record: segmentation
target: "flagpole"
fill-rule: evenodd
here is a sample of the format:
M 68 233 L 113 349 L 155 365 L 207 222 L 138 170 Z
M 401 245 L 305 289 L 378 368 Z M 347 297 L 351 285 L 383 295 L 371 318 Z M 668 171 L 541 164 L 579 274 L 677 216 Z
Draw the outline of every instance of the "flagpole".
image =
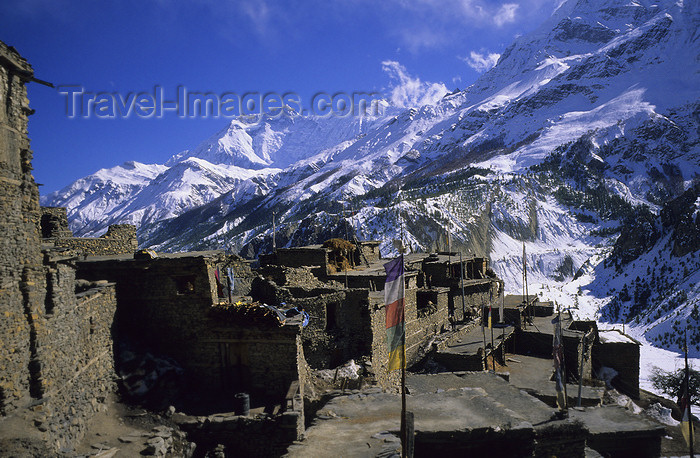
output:
M 561 314 L 560 307 L 557 303 L 558 315 L 558 323 L 561 349 L 562 361 L 562 373 L 564 393 L 564 402 L 565 410 L 568 409 L 568 403 L 567 380 L 567 376 L 565 359 L 564 350 L 564 344 L 562 331 L 561 324 Z
M 405 380 L 406 382 L 405 363 L 405 342 L 404 345 L 404 360 L 402 364 L 401 371 L 401 386 L 402 384 L 401 395 L 402 408 L 401 413 L 401 432 L 402 454 L 402 458 L 407 458 L 408 446 L 408 441 L 406 423 L 406 387 Z M 405 340 L 405 334 L 404 337 Z
M 462 312 L 462 321 L 465 321 L 465 305 L 464 284 L 464 275 L 465 277 L 464 265 L 462 259 L 462 253 L 460 249 L 460 272 L 461 278 Z
M 406 373 L 405 369 L 406 363 L 406 355 L 405 351 L 406 343 L 406 332 L 404 328 L 402 339 L 403 347 L 403 355 L 401 363 L 401 410 L 400 429 L 402 449 L 402 458 L 408 458 L 408 443 L 406 419 Z M 404 254 L 405 250 L 404 239 L 404 222 L 401 213 L 401 193 L 399 189 L 398 198 L 399 196 L 399 213 L 401 245 L 399 249 L 401 262 L 401 271 L 404 272 Z M 405 288 L 405 279 L 402 274 L 401 281 L 404 282 L 402 286 Z M 403 295 L 405 301 L 405 291 Z
M 491 287 L 491 282 L 490 284 L 490 288 L 489 311 L 489 325 L 491 337 L 491 346 L 492 366 L 495 373 L 496 369 L 495 364 L 495 350 L 494 345 L 493 322 L 492 312 L 493 298 L 493 291 Z
M 486 318 L 485 313 L 485 307 L 483 302 L 483 298 L 482 296 L 481 307 L 481 320 L 483 340 L 484 360 L 483 362 L 484 370 L 488 370 L 487 358 L 486 349 L 486 345 L 485 322 Z
M 524 280 L 525 296 L 526 318 L 528 320 L 530 315 L 529 312 L 529 295 L 527 278 L 526 257 L 525 244 L 523 241 L 523 272 Z
M 691 397 L 689 379 L 689 370 L 687 346 L 687 325 L 684 331 L 684 343 L 685 365 L 685 381 L 686 395 L 687 399 L 686 406 L 689 423 L 689 450 L 690 458 L 694 458 L 694 426 L 692 413 L 691 406 Z
M 502 333 L 501 341 L 502 353 L 502 362 L 504 366 L 507 366 L 505 354 L 505 330 L 506 324 L 505 326 L 504 312 L 505 314 L 504 305 L 504 299 L 505 295 L 504 282 L 499 282 L 501 290 L 501 295 L 502 299 L 501 304 L 501 309 L 499 315 L 501 325 Z
M 451 265 L 451 236 L 450 229 L 448 226 L 447 233 L 447 239 L 448 250 L 447 248 L 448 254 L 448 278 L 452 278 Z
M 272 241 L 272 246 L 273 252 L 276 252 L 276 233 L 275 220 L 275 216 L 276 212 L 273 211 L 272 214 L 272 224 L 273 228 Z
M 524 311 L 525 317 L 523 325 L 523 328 L 527 328 L 527 315 L 528 317 L 527 308 L 527 298 L 526 283 L 527 285 L 526 276 L 526 257 L 525 244 L 523 241 L 523 272 L 522 276 L 523 284 L 522 288 L 523 296 Z

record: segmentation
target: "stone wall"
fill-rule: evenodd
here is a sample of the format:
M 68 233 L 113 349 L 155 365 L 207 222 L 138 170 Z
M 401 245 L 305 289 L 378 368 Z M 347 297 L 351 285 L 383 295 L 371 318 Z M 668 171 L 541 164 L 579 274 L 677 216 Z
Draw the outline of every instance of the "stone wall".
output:
M 229 266 L 235 270 L 237 293 L 246 293 L 246 282 L 251 272 L 247 262 L 238 262 L 240 258 L 225 256 L 218 252 L 207 252 L 202 254 L 176 255 L 151 259 L 88 259 L 79 263 L 79 276 L 89 280 L 106 278 L 117 283 L 117 294 L 119 305 L 117 320 L 118 334 L 155 353 L 172 358 L 186 370 L 188 380 L 204 392 L 224 389 L 230 392 L 251 390 L 265 396 L 278 396 L 285 393 L 292 381 L 300 379 L 297 361 L 303 358 L 298 326 L 270 326 L 248 321 L 243 317 L 228 312 L 225 305 L 217 306 L 224 298 L 219 297 L 214 270 L 218 267 L 221 274 Z
M 388 390 L 399 391 L 400 376 L 400 370 L 388 371 L 388 366 L 389 354 L 387 345 L 386 330 L 386 316 L 384 302 L 383 291 L 370 294 L 370 319 L 372 330 L 372 338 L 371 343 L 372 349 L 371 372 L 379 386 Z
M 31 164 L 32 154 L 27 133 L 28 115 L 32 113 L 26 94 L 25 84 L 32 76 L 31 66 L 13 49 L 0 42 L 0 256 L 0 352 L 0 415 L 6 415 L 25 405 L 30 393 L 28 368 L 34 352 L 32 316 L 43 301 L 43 278 L 38 227 L 40 214 L 38 189 L 31 174 Z
M 243 259 L 236 255 L 223 255 L 223 254 L 214 258 L 208 263 L 213 270 L 218 268 L 219 272 L 220 284 L 223 285 L 223 296 L 221 290 L 217 287 L 217 294 L 219 297 L 219 301 L 228 301 L 228 296 L 226 292 L 231 286 L 227 274 L 227 269 L 231 268 L 233 272 L 233 288 L 231 294 L 234 298 L 242 296 L 247 296 L 251 294 L 252 282 L 256 275 L 252 270 L 250 266 L 250 262 Z
M 41 251 L 41 215 L 38 190 L 31 174 L 31 154 L 27 132 L 28 115 L 32 113 L 28 106 L 25 83 L 33 78 L 31 67 L 13 50 L 0 41 L 0 175 L 0 317 L 0 415 L 25 424 L 23 429 L 28 435 L 35 425 L 45 441 L 56 452 L 69 452 L 82 436 L 88 419 L 100 408 L 103 396 L 113 388 L 113 362 L 111 346 L 111 325 L 116 305 L 113 287 L 106 285 L 76 297 L 74 268 L 48 253 L 43 257 Z M 12 436 L 8 440 L 23 440 Z
M 567 329 L 562 329 L 562 335 L 563 351 L 568 381 L 577 381 L 581 372 L 581 352 L 585 351 L 583 363 L 583 379 L 588 380 L 592 379 L 591 368 L 591 362 L 589 358 L 585 357 L 585 354 L 591 355 L 590 350 L 593 342 L 588 342 L 585 347 L 581 345 L 582 337 L 585 334 L 581 331 L 574 331 Z M 537 330 L 532 325 L 525 329 L 516 329 L 515 334 L 513 353 L 524 354 L 548 359 L 552 358 L 552 350 L 553 338 L 552 329 Z
M 406 357 L 407 367 L 419 362 L 430 348 L 431 337 L 450 327 L 446 294 L 441 294 L 442 291 L 435 289 L 436 306 L 432 313 L 418 313 L 417 295 L 428 294 L 430 290 L 420 290 L 413 288 L 405 290 L 405 309 Z M 372 330 L 372 343 L 371 347 L 372 355 L 371 365 L 373 374 L 378 384 L 385 389 L 397 389 L 400 376 L 400 371 L 389 372 L 387 366 L 389 356 L 387 347 L 386 334 L 386 310 L 384 304 L 383 291 L 369 294 L 370 323 Z
M 335 368 L 351 359 L 357 360 L 371 357 L 371 348 L 370 343 L 372 338 L 369 311 L 369 292 L 365 289 L 329 290 L 320 290 L 318 294 L 311 294 L 307 297 L 299 297 L 291 299 L 287 304 L 293 306 L 302 306 L 310 316 L 309 324 L 302 330 L 302 337 L 306 359 L 311 367 L 317 369 Z
M 58 248 L 65 248 L 73 250 L 89 256 L 124 254 L 132 253 L 138 249 L 138 244 L 135 226 L 124 224 L 110 225 L 107 232 L 99 238 L 62 237 L 54 239 L 54 245 Z
M 414 289 L 406 290 L 405 326 L 406 334 L 406 360 L 409 367 L 419 361 L 425 354 L 426 347 L 429 343 L 431 337 L 449 328 L 447 298 L 443 295 L 437 295 L 443 300 L 438 300 L 435 310 L 431 313 L 419 316 L 416 297 L 418 290 Z
M 639 399 L 639 372 L 640 348 L 639 344 L 630 340 L 617 342 L 606 342 L 602 340 L 593 345 L 592 356 L 592 360 L 594 370 L 599 370 L 602 366 L 613 368 L 619 373 L 612 381 L 612 385 L 621 392 L 635 399 Z
M 112 325 L 116 307 L 115 284 L 104 284 L 75 295 L 74 268 L 59 264 L 47 270 L 47 289 L 51 292 L 46 301 L 47 312 L 35 316 L 35 326 L 37 333 L 37 355 L 40 366 L 38 379 L 34 388 L 41 397 L 38 413 L 35 422 L 44 433 L 46 441 L 56 450 L 72 451 L 86 431 L 88 422 L 97 411 L 107 409 L 103 403 L 108 393 L 115 391 L 114 361 L 112 343 Z
M 45 207 L 41 206 L 41 219 L 40 223 L 41 229 L 41 234 L 42 238 L 72 237 L 73 235 L 68 225 L 67 210 L 65 207 Z
M 380 258 L 380 250 L 379 248 L 380 242 L 374 241 L 368 241 L 364 242 L 359 242 L 358 248 L 356 256 L 356 265 L 362 265 L 366 263 L 372 263 L 378 261 Z
M 203 327 L 207 322 L 207 313 L 215 302 L 216 292 L 214 276 L 203 255 L 179 258 L 125 259 L 86 260 L 78 264 L 78 277 L 88 280 L 106 279 L 116 283 L 119 306 L 116 322 L 118 332 L 131 336 L 156 352 L 174 357 L 181 364 L 186 365 L 191 362 L 188 356 L 191 342 L 197 339 Z
M 287 248 L 280 248 L 274 253 L 265 257 L 261 256 L 260 261 L 262 265 L 271 264 L 281 265 L 289 267 L 320 266 L 325 270 L 328 264 L 328 249 L 319 246 Z
M 36 358 L 32 317 L 36 314 L 43 301 L 44 280 L 38 227 L 39 223 L 39 192 L 31 172 L 32 155 L 27 134 L 28 116 L 32 113 L 24 84 L 33 76 L 31 66 L 13 49 L 0 42 L 0 131 L 0 318 L 0 400 L 0 415 L 7 415 L 26 404 L 30 396 L 29 371 L 30 361 Z
M 459 319 L 461 312 L 462 305 L 461 292 L 461 285 L 452 287 L 452 297 L 455 314 L 455 318 L 459 321 L 467 320 L 473 316 L 482 316 L 487 320 L 489 304 L 492 308 L 492 319 L 494 323 L 498 321 L 499 293 L 499 285 L 498 281 L 492 280 L 469 280 L 464 282 L 465 302 L 465 314 Z M 481 315 L 481 308 L 486 308 L 486 314 Z
M 187 361 L 186 369 L 196 376 L 196 384 L 204 389 L 224 390 L 231 395 L 238 392 L 251 393 L 251 397 L 259 396 L 281 402 L 292 382 L 300 380 L 298 364 L 303 358 L 303 353 L 298 326 L 269 326 L 252 323 L 242 319 L 240 315 L 232 315 L 216 307 L 206 315 L 207 321 L 203 328 L 197 328 L 200 338 L 191 340 L 188 355 L 179 355 L 181 360 Z
M 276 457 L 283 456 L 288 446 L 294 441 L 302 438 L 299 427 L 303 433 L 303 408 L 289 410 L 280 415 L 272 416 L 263 415 L 259 416 L 214 415 L 203 418 L 197 418 L 175 419 L 182 430 L 186 432 L 189 440 L 196 442 L 198 450 L 212 450 L 219 444 L 223 446 L 222 452 L 227 456 Z

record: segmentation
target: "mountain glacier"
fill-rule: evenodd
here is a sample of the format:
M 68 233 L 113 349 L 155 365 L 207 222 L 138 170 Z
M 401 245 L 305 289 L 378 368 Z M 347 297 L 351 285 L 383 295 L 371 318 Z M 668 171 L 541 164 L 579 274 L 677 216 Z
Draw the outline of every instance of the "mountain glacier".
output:
M 465 90 L 448 94 L 434 104 L 405 109 L 384 105 L 383 113 L 370 117 L 326 118 L 294 115 L 250 121 L 239 118 L 189 152 L 178 153 L 164 165 L 127 164 L 100 171 L 42 199 L 44 205 L 68 206 L 71 227 L 77 235 L 96 235 L 117 221 L 137 224 L 141 245 L 168 251 L 223 248 L 253 257 L 272 248 L 272 213 L 277 214 L 277 246 L 316 243 L 335 236 L 380 240 L 383 255 L 395 254 L 393 241 L 401 238 L 413 250 L 453 249 L 488 256 L 511 292 L 521 292 L 524 242 L 530 289 L 567 306 L 582 318 L 598 318 L 603 324 L 629 323 L 638 337 L 675 350 L 679 348 L 670 331 L 686 322 L 691 327 L 692 353 L 699 356 L 700 247 L 694 234 L 700 232 L 700 45 L 700 3 L 683 0 L 567 0 L 535 32 L 520 37 L 504 51 L 496 65 Z M 673 246 L 678 236 L 691 241 L 681 254 Z M 682 222 L 669 223 L 669 213 L 685 215 Z

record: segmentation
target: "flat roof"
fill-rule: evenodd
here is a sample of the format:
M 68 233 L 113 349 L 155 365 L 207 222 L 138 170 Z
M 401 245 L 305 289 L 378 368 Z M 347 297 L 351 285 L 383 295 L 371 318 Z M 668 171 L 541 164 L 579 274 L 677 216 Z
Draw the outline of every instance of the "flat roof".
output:
M 534 424 L 548 422 L 556 411 L 533 397 L 510 385 L 498 376 L 485 372 L 463 372 L 428 375 L 407 374 L 407 410 L 414 413 L 416 433 L 434 433 L 494 428 L 499 427 L 503 430 L 532 429 Z M 335 398 L 318 411 L 317 417 L 306 431 L 304 440 L 291 446 L 287 456 L 297 457 L 316 456 L 374 456 L 399 448 L 401 443 L 394 440 L 400 429 L 401 397 L 397 394 L 384 393 L 376 389 Z
M 599 341 L 604 344 L 613 343 L 623 343 L 630 344 L 639 345 L 641 344 L 637 341 L 615 329 L 611 330 L 600 330 L 599 328 L 598 333 Z
M 509 294 L 504 296 L 504 302 L 505 306 L 511 308 L 516 307 L 522 304 L 525 296 L 523 295 L 515 295 Z M 537 295 L 527 295 L 530 304 L 538 299 Z
M 233 254 L 226 254 L 224 250 L 208 250 L 206 251 L 198 251 L 169 253 L 157 253 L 157 258 L 147 259 L 134 259 L 134 254 L 130 253 L 113 255 L 107 255 L 89 256 L 85 259 L 81 259 L 80 262 L 97 262 L 114 260 L 112 261 L 136 261 L 166 259 L 202 258 L 208 258 L 217 257 L 222 255 L 233 256 L 238 256 Z

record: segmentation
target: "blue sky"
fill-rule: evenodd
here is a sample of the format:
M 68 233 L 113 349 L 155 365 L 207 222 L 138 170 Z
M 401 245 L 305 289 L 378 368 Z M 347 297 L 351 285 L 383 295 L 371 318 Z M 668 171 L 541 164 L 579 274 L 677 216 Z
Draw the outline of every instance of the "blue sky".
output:
M 0 3 L 0 40 L 14 47 L 32 64 L 37 78 L 59 85 L 78 85 L 87 91 L 117 93 L 152 92 L 159 85 L 167 96 L 176 94 L 178 85 L 190 91 L 247 93 L 296 92 L 305 102 L 318 92 L 381 92 L 405 105 L 417 104 L 426 92 L 466 87 L 491 66 L 513 39 L 537 27 L 555 8 L 558 0 L 323 0 L 272 1 L 268 0 L 134 0 L 112 1 L 45 0 L 5 0 Z M 175 153 L 193 147 L 226 125 L 226 118 L 179 118 L 174 112 L 157 119 L 136 117 L 105 119 L 66 116 L 67 95 L 32 82 L 28 86 L 31 107 L 36 110 L 29 127 L 34 155 L 34 174 L 43 194 L 56 190 L 85 175 L 130 160 L 148 163 L 162 163 Z

